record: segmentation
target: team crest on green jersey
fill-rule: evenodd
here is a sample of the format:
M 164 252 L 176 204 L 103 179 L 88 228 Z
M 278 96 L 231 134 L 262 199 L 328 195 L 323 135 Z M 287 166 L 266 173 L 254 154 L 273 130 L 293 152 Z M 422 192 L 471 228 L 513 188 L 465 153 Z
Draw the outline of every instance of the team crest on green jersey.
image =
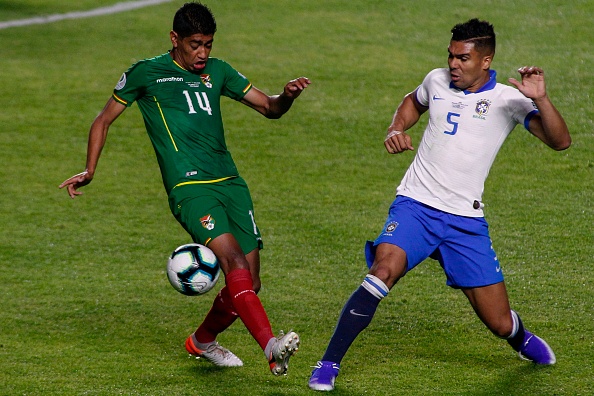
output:
M 202 74 L 200 77 L 204 85 L 208 88 L 212 88 L 212 84 L 211 82 L 210 75 L 208 74 Z
M 200 219 L 202 226 L 208 230 L 213 230 L 215 226 L 215 220 L 210 216 L 212 215 L 208 214 Z

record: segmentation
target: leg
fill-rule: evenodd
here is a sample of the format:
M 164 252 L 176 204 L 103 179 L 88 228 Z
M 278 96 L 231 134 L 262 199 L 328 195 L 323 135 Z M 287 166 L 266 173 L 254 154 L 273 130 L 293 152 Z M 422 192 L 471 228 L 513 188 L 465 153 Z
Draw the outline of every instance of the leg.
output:
M 186 348 L 189 353 L 206 359 L 217 365 L 228 367 L 242 366 L 243 362 L 231 352 L 219 345 L 216 341 L 217 335 L 227 329 L 240 316 L 235 309 L 229 285 L 225 285 L 216 297 L 210 310 L 202 323 L 198 328 L 186 341 Z M 247 286 L 251 283 L 250 289 L 256 293 L 260 289 L 259 270 L 259 249 L 255 249 L 245 256 L 235 241 L 231 234 L 223 234 L 212 241 L 210 247 L 217 256 L 223 270 L 226 275 L 235 270 L 231 277 L 239 275 L 240 287 Z M 259 299 L 252 293 L 252 302 L 247 305 L 256 305 L 256 309 L 248 308 L 244 314 L 244 322 L 250 332 L 259 330 L 259 344 L 268 343 L 273 336 L 267 316 L 262 307 L 258 307 Z M 240 309 L 246 310 L 243 303 Z M 255 284 L 258 290 L 253 290 Z M 238 287 L 232 284 L 231 288 Z M 226 278 L 228 284 L 230 277 Z
M 257 280 L 257 287 L 260 288 L 259 275 L 259 253 L 253 251 L 248 254 L 254 267 L 254 274 L 251 270 L 250 264 L 234 237 L 230 234 L 223 234 L 213 240 L 209 245 L 218 258 L 225 276 L 230 302 L 236 312 L 263 350 L 273 335 L 268 318 L 259 298 L 254 290 L 254 276 Z
M 196 333 L 189 337 L 185 346 L 191 354 L 203 355 L 200 347 L 216 345 L 216 336 L 230 326 L 239 316 L 251 334 L 265 352 L 274 374 L 283 374 L 287 368 L 287 360 L 297 349 L 299 341 L 298 335 L 292 332 L 277 339 L 273 335 L 269 320 L 257 293 L 260 288 L 259 269 L 260 271 L 259 250 L 261 243 L 260 233 L 254 221 L 253 206 L 247 186 L 242 178 L 234 178 L 224 182 L 211 184 L 190 186 L 173 193 L 170 199 L 170 206 L 175 217 L 191 236 L 194 241 L 206 245 L 213 250 L 218 259 L 225 277 L 225 286 L 215 300 L 213 307 Z
M 249 253 L 245 256 L 247 261 L 249 265 L 249 269 L 252 277 L 253 288 L 257 295 L 260 290 L 261 286 L 260 273 L 260 257 L 259 253 L 260 249 L 256 248 Z
M 370 270 L 369 275 L 362 284 L 351 296 L 343 308 L 336 328 L 322 360 L 340 364 L 349 347 L 358 335 L 362 331 L 369 325 L 381 300 L 387 295 L 388 291 L 404 273 L 406 268 L 406 254 L 402 249 L 394 245 L 382 243 L 377 248 L 375 261 Z
M 341 361 L 349 348 L 356 338 L 370 323 L 380 302 L 387 294 L 389 290 L 406 272 L 406 253 L 398 246 L 386 243 L 380 243 L 377 248 L 374 262 L 367 276 L 360 287 L 353 293 L 342 309 L 337 325 L 322 360 L 318 362 L 312 373 L 309 383 L 310 389 L 326 391 L 334 389 L 334 382 L 339 370 Z
M 260 287 L 259 270 L 260 266 L 258 249 L 252 250 L 248 255 L 244 255 L 236 239 L 230 234 L 223 234 L 212 241 L 209 246 L 217 256 L 221 264 L 221 268 L 225 274 L 226 286 L 231 297 L 231 303 L 248 330 L 263 350 L 268 360 L 271 371 L 276 375 L 286 374 L 289 358 L 298 350 L 299 338 L 295 332 L 283 333 L 278 337 L 274 337 L 269 320 L 262 304 L 256 293 Z M 254 282 L 257 286 L 254 291 Z
M 224 286 L 215 298 L 211 309 L 200 326 L 194 334 L 197 348 L 203 349 L 209 344 L 215 341 L 216 337 L 234 323 L 238 316 L 231 302 L 231 298 L 228 287 Z M 261 286 L 259 274 L 260 270 L 259 249 L 255 249 L 246 256 L 252 277 L 253 289 L 257 294 Z
M 538 364 L 553 364 L 557 361 L 554 353 L 550 347 L 544 340 L 525 329 L 519 316 L 516 312 L 511 310 L 504 282 L 501 282 L 496 284 L 483 287 L 462 289 L 479 317 L 488 328 L 497 336 L 501 338 L 505 338 L 513 349 L 517 351 L 522 358 Z
M 369 274 L 376 276 L 378 278 L 390 289 L 395 285 L 400 278 L 404 276 L 407 268 L 407 259 L 405 251 L 399 247 L 395 245 L 387 243 L 382 243 L 377 246 L 376 255 L 373 265 L 370 269 Z
M 509 302 L 504 281 L 493 285 L 474 288 L 463 288 L 462 290 L 469 300 L 473 308 L 481 320 L 489 329 L 492 333 L 501 338 L 507 338 L 512 332 L 513 327 L 512 318 Z

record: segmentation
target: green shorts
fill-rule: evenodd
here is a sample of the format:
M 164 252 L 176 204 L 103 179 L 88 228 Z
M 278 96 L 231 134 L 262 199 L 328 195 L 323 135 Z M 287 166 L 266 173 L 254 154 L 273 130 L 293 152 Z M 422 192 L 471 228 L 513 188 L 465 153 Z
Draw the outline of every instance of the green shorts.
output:
M 174 188 L 169 195 L 169 203 L 172 213 L 185 230 L 190 234 L 194 242 L 207 246 L 215 238 L 225 233 L 231 233 L 237 240 L 242 250 L 246 254 L 257 248 L 261 249 L 263 245 L 260 232 L 255 222 L 253 204 L 246 182 L 240 176 L 214 183 L 188 184 Z

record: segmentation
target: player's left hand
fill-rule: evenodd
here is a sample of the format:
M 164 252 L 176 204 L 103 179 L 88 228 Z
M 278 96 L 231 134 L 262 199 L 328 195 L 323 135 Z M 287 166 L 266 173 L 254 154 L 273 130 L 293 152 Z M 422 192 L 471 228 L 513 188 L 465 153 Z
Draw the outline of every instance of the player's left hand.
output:
M 284 95 L 291 99 L 296 99 L 311 82 L 307 77 L 299 77 L 299 78 L 289 81 L 284 88 Z
M 521 76 L 521 82 L 512 77 L 508 81 L 516 87 L 522 94 L 528 98 L 535 100 L 543 98 L 546 96 L 546 90 L 544 78 L 544 72 L 541 68 L 534 66 L 524 66 L 517 70 Z

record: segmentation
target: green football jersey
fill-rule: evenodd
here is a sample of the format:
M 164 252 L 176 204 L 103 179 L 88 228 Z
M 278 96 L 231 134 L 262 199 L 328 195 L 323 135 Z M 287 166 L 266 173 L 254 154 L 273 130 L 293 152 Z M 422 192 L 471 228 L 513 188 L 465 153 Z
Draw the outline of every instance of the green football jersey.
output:
M 216 58 L 209 58 L 204 69 L 199 74 L 186 71 L 167 53 L 156 57 L 137 62 L 124 73 L 114 90 L 113 99 L 129 107 L 133 102 L 137 103 L 144 119 L 145 125 L 155 151 L 167 193 L 177 186 L 187 183 L 203 183 L 214 182 L 228 178 L 238 176 L 238 171 L 226 145 L 220 106 L 221 95 L 240 101 L 252 87 L 251 83 L 226 62 Z

